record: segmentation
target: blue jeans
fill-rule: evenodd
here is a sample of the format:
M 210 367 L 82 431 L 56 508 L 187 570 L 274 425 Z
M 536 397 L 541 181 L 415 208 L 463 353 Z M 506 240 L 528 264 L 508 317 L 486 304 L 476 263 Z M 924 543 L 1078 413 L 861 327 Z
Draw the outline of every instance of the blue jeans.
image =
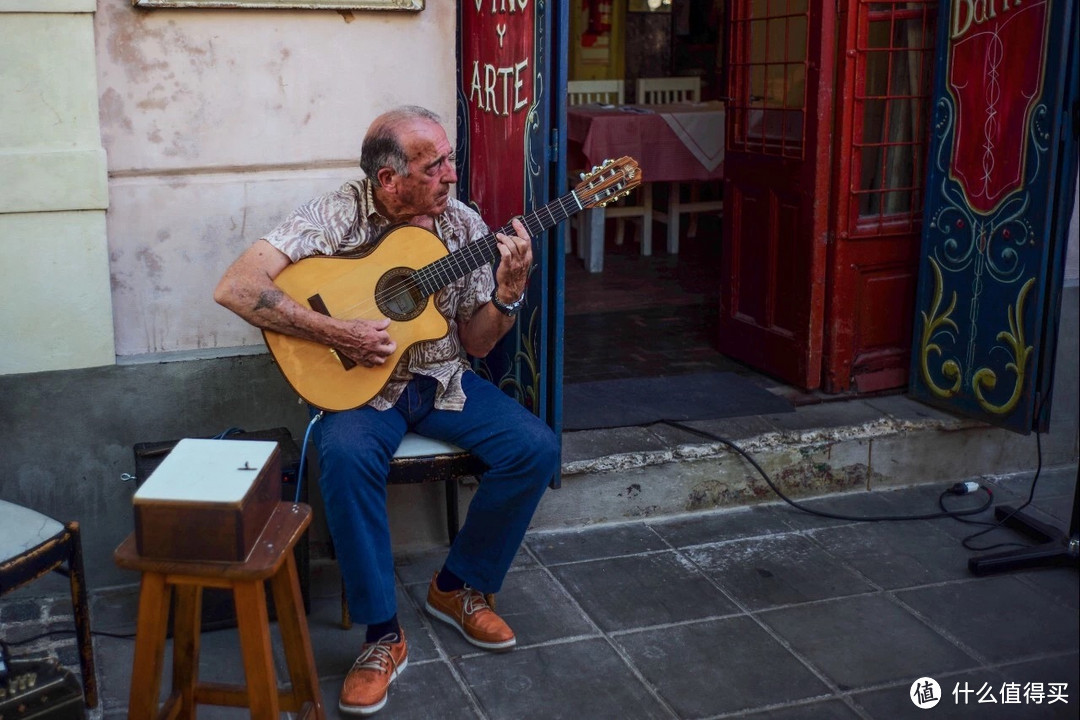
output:
M 549 427 L 491 383 L 469 371 L 461 379 L 467 399 L 462 412 L 433 409 L 437 381 L 422 375 L 413 378 L 392 410 L 379 411 L 367 406 L 345 412 L 327 413 L 312 431 L 321 467 L 320 486 L 329 529 L 344 581 L 350 614 L 356 621 L 368 624 L 387 621 L 396 613 L 394 570 L 387 509 L 386 479 L 390 462 L 406 430 L 452 443 L 475 454 L 488 465 L 445 563 L 447 568 L 471 586 L 485 593 L 499 591 L 542 495 L 558 466 L 558 442 Z

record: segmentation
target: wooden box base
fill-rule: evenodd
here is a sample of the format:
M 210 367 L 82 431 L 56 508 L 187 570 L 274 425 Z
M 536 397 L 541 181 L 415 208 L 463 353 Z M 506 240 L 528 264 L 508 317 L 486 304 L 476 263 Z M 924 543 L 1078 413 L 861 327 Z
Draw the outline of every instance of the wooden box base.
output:
M 247 558 L 281 497 L 281 458 L 277 444 L 226 440 L 189 440 L 182 440 L 136 494 L 133 501 L 136 543 L 139 554 L 145 558 L 185 561 L 210 561 L 239 562 Z M 189 471 L 210 488 L 226 486 L 231 490 L 222 498 L 208 492 L 205 500 L 179 486 L 186 480 L 196 480 L 187 476 Z M 208 469 L 200 452 L 220 456 L 222 447 L 204 443 L 227 443 L 247 448 L 225 448 L 221 466 Z M 255 457 L 255 461 L 243 460 L 247 456 Z

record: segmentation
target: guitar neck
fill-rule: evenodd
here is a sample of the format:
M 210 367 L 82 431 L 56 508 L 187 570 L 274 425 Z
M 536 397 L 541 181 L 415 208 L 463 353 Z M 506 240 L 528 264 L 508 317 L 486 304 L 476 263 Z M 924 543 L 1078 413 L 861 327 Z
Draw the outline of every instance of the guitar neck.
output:
M 513 235 L 512 223 L 508 223 L 496 231 L 445 256 L 436 261 L 416 270 L 415 276 L 423 296 L 429 296 L 458 279 L 499 257 L 496 234 Z M 579 212 L 583 207 L 575 192 L 571 192 L 520 218 L 531 236 L 535 236 Z

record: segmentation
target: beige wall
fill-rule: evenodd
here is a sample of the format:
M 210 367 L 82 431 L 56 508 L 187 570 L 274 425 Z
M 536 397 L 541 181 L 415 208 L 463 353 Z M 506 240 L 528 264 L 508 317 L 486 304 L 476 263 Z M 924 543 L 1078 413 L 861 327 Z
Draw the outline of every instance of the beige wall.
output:
M 106 160 L 100 139 L 92 15 L 95 0 L 0 0 L 0 277 L 0 336 L 4 341 L 4 352 L 0 354 L 0 374 L 79 368 L 113 364 L 114 349 L 105 224 L 106 192 Z
M 117 356 L 123 361 L 152 353 L 223 352 L 240 345 L 263 347 L 258 333 L 211 301 L 212 286 L 231 260 L 297 204 L 358 174 L 360 137 L 373 116 L 401 103 L 422 103 L 444 116 L 452 128 L 455 115 L 455 3 L 429 2 L 423 12 L 137 9 L 127 0 L 98 0 L 95 28 L 102 141 L 109 155 L 108 241 Z
M 443 115 L 454 132 L 456 3 L 430 2 L 423 12 L 137 9 L 127 0 L 0 0 L 0 264 L 2 268 L 0 336 L 8 341 L 0 359 L 0 374 L 96 367 L 163 352 L 180 358 L 194 351 L 231 353 L 236 346 L 262 347 L 259 334 L 212 302 L 212 287 L 231 259 L 297 204 L 356 175 L 361 134 L 373 116 L 398 103 L 422 103 Z

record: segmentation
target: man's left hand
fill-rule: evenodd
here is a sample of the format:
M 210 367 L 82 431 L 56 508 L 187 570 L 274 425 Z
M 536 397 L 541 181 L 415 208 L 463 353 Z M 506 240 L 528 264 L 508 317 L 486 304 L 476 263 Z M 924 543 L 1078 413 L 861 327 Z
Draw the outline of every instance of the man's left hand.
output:
M 496 234 L 497 245 L 501 258 L 496 274 L 499 299 L 508 304 L 514 302 L 523 294 L 532 266 L 532 240 L 520 219 L 513 219 L 512 224 L 515 235 Z

